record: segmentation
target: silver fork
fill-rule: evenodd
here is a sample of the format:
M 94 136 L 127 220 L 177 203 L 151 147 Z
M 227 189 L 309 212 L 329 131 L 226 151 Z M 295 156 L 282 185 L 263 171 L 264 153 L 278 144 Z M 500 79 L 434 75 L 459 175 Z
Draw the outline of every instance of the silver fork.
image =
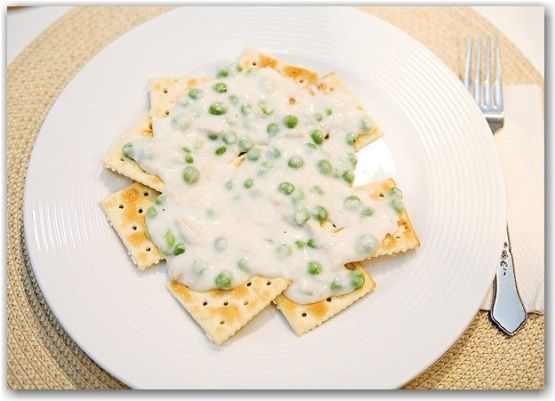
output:
M 472 81 L 473 38 L 468 38 L 466 57 L 464 83 L 467 90 L 472 94 L 488 123 L 493 134 L 504 125 L 503 92 L 502 87 L 500 54 L 498 41 L 496 38 L 495 49 L 495 81 L 491 82 L 491 41 L 489 36 L 486 37 L 484 83 L 481 85 L 482 45 L 482 38 L 477 39 L 474 79 Z M 508 227 L 507 225 L 505 239 L 496 275 L 494 300 L 490 313 L 490 319 L 505 333 L 512 336 L 520 329 L 527 319 L 527 314 L 517 289 L 514 271 L 514 266 Z

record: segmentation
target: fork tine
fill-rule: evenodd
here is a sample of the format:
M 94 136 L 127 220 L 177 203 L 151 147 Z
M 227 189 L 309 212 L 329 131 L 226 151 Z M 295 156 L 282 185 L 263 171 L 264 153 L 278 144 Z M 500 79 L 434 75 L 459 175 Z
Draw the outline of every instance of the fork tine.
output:
M 495 89 L 495 97 L 496 109 L 503 112 L 503 97 L 502 82 L 501 71 L 500 52 L 498 40 L 496 36 L 495 53 L 496 58 L 495 77 L 495 81 L 494 85 Z
M 476 58 L 476 62 L 474 82 L 474 97 L 477 104 L 481 107 L 481 90 L 482 92 L 481 83 L 481 65 L 482 43 L 482 39 L 481 37 L 477 39 Z
M 467 90 L 467 91 L 471 92 L 471 74 L 472 54 L 473 40 L 471 36 L 467 38 L 467 48 L 465 65 L 465 69 L 464 84 Z
M 487 107 L 491 107 L 493 102 L 492 101 L 492 96 L 491 73 L 491 45 L 490 36 L 488 35 L 486 39 L 486 51 L 485 70 L 484 91 L 484 102 Z

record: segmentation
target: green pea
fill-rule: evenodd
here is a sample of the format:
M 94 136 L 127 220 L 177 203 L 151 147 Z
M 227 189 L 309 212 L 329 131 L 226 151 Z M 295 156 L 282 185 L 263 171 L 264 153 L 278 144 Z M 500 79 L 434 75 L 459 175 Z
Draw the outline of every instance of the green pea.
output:
M 254 183 L 253 179 L 249 178 L 250 179 L 245 180 L 243 185 L 246 189 L 250 189 L 253 185 Z
M 313 239 L 309 239 L 307 242 L 307 246 L 314 249 L 318 248 L 318 247 L 315 240 Z
M 262 176 L 266 175 L 271 171 L 274 166 L 273 163 L 272 163 L 268 161 L 265 161 L 261 163 L 261 167 L 258 170 L 258 175 Z
M 372 127 L 372 125 L 368 118 L 362 118 L 360 123 L 360 127 L 361 131 L 365 132 L 369 132 Z
M 322 222 L 327 219 L 328 215 L 328 213 L 326 209 L 324 207 L 320 206 L 316 206 L 313 210 L 312 212 L 312 216 L 320 222 Z
M 180 113 L 176 115 L 175 115 L 171 118 L 171 122 L 173 126 L 179 129 L 184 130 L 189 126 L 190 122 L 189 118 L 188 117 L 185 113 Z
M 292 168 L 296 169 L 300 168 L 304 166 L 304 161 L 301 157 L 297 156 L 291 156 L 288 161 L 288 166 Z
M 330 174 L 332 170 L 332 166 L 330 162 L 328 160 L 322 159 L 317 162 L 317 167 L 320 173 L 324 175 L 328 175 Z
M 208 139 L 212 141 L 216 141 L 219 137 L 219 135 L 217 133 L 211 132 L 207 134 L 208 138 Z
M 261 154 L 261 152 L 260 148 L 253 148 L 247 152 L 247 159 L 251 161 L 256 161 L 260 158 Z
M 188 93 L 188 95 L 191 99 L 196 100 L 201 98 L 203 94 L 202 90 L 201 90 L 197 88 L 192 88 Z
M 286 195 L 290 195 L 294 190 L 295 189 L 294 185 L 288 182 L 281 182 L 278 187 L 278 190 L 282 193 Z
M 392 187 L 388 192 L 388 196 L 394 198 L 402 199 L 403 197 L 403 195 L 400 189 L 396 187 Z
M 216 286 L 221 289 L 227 289 L 231 287 L 232 281 L 231 274 L 227 271 L 223 271 L 216 276 L 215 281 Z
M 306 143 L 305 144 L 305 148 L 310 152 L 312 152 L 316 150 L 317 148 L 315 144 L 310 142 Z
M 298 119 L 296 116 L 290 115 L 286 115 L 283 120 L 284 125 L 291 129 L 296 127 L 297 123 L 298 123 Z
M 267 150 L 266 155 L 267 157 L 272 159 L 276 159 L 280 157 L 281 155 L 281 151 L 278 149 L 274 147 L 271 147 Z
M 158 205 L 162 205 L 166 204 L 167 200 L 167 195 L 163 194 L 160 194 L 156 199 L 155 203 Z
M 321 122 L 323 119 L 323 115 L 321 113 L 317 113 L 314 116 L 314 118 L 317 122 Z
M 249 270 L 248 269 L 248 261 L 244 258 L 240 260 L 239 260 L 237 264 L 237 266 L 240 270 L 245 271 Z
M 323 195 L 324 191 L 323 190 L 320 186 L 316 185 L 311 188 L 311 192 L 318 195 Z
M 316 275 L 320 274 L 322 270 L 322 266 L 319 262 L 315 261 L 310 261 L 307 266 L 308 268 L 308 273 L 312 275 Z
M 184 253 L 186 249 L 185 248 L 184 244 L 180 243 L 179 243 L 175 245 L 173 252 L 174 256 L 177 256 Z
M 330 108 L 326 108 L 325 112 L 326 116 L 328 116 L 332 115 L 332 109 Z
M 338 291 L 342 289 L 342 286 L 338 281 L 337 279 L 330 284 L 330 289 L 333 291 Z
M 184 170 L 183 175 L 184 181 L 188 184 L 193 184 L 197 182 L 199 178 L 199 172 L 195 167 L 191 166 L 187 166 Z
M 222 82 L 218 82 L 212 87 L 214 91 L 215 91 L 218 93 L 223 93 L 227 92 L 227 88 L 226 84 Z
M 224 251 L 227 247 L 227 243 L 226 239 L 222 237 L 218 237 L 214 242 L 214 248 L 218 251 Z
M 223 134 L 222 138 L 224 142 L 225 143 L 229 145 L 235 143 L 237 140 L 237 136 L 235 132 L 233 131 L 227 131 Z
M 357 243 L 356 248 L 359 253 L 365 256 L 370 256 L 374 254 L 378 248 L 379 244 L 375 236 L 371 234 L 365 234 L 360 237 Z
M 304 209 L 297 210 L 294 217 L 297 225 L 302 226 L 309 220 L 310 216 L 308 211 L 306 208 L 302 208 Z
M 218 77 L 216 78 L 227 78 L 229 75 L 229 71 L 226 69 L 222 69 L 218 71 L 216 76 Z
M 221 146 L 219 147 L 215 150 L 215 154 L 217 155 L 221 155 L 225 153 L 227 149 L 225 146 Z
M 260 109 L 265 115 L 269 115 L 273 114 L 275 110 L 274 109 L 270 109 L 265 100 L 261 100 L 258 104 Z
M 225 185 L 224 185 L 227 190 L 232 190 L 234 185 L 232 180 L 227 180 L 229 181 L 226 181 Z
M 245 116 L 249 114 L 250 114 L 252 108 L 251 105 L 242 105 L 240 108 L 241 113 Z
M 354 144 L 358 138 L 359 134 L 349 133 L 346 135 L 346 143 L 349 145 L 354 145 Z
M 158 214 L 158 212 L 155 207 L 150 207 L 147 211 L 147 217 L 149 218 L 153 218 L 157 216 Z
M 209 113 L 213 115 L 222 115 L 226 113 L 227 111 L 227 107 L 222 103 L 213 103 L 209 108 Z
M 361 210 L 361 215 L 364 217 L 369 217 L 373 215 L 374 214 L 374 210 L 373 209 L 369 207 L 366 207 Z
M 298 249 L 303 249 L 306 245 L 307 244 L 303 241 L 301 240 L 297 240 L 296 239 L 295 244 Z
M 266 132 L 271 136 L 276 136 L 279 131 L 279 126 L 275 123 L 270 123 L 267 127 Z
M 360 198 L 354 195 L 351 195 L 344 199 L 344 206 L 349 210 L 353 210 L 357 209 L 361 206 L 361 202 Z
M 354 173 L 350 170 L 345 170 L 342 175 L 342 177 L 346 182 L 351 183 L 353 182 L 355 177 L 354 178 Z
M 403 201 L 399 198 L 393 198 L 390 202 L 391 207 L 399 214 L 404 210 L 404 206 Z
M 353 168 L 356 167 L 356 166 L 358 162 L 357 156 L 353 153 L 350 152 L 346 154 L 347 159 L 353 167 Z
M 291 197 L 292 200 L 294 204 L 297 204 L 304 200 L 305 198 L 304 192 L 301 189 L 297 188 L 293 193 Z
M 132 159 L 134 155 L 134 149 L 132 144 L 131 143 L 127 143 L 123 145 L 122 150 L 123 155 L 127 157 Z
M 361 288 L 365 281 L 365 278 L 363 273 L 359 271 L 353 271 L 351 275 L 351 284 L 355 290 L 356 289 Z
M 240 151 L 245 153 L 249 151 L 250 149 L 254 147 L 254 143 L 252 139 L 245 137 L 241 137 L 243 138 L 240 138 L 238 143 Z
M 184 146 L 183 148 L 182 146 L 182 150 L 186 153 L 190 153 L 191 151 L 192 150 L 188 147 Z
M 282 244 L 277 247 L 276 252 L 278 256 L 278 257 L 283 258 L 289 257 L 290 256 L 292 252 L 291 248 L 287 245 L 286 244 Z
M 191 164 L 194 162 L 194 158 L 190 155 L 187 155 L 185 158 L 186 163 Z
M 170 248 L 174 246 L 176 239 L 175 235 L 174 234 L 171 230 L 169 230 L 165 233 L 164 237 L 168 246 Z
M 310 135 L 314 143 L 320 145 L 318 144 L 322 144 L 324 141 L 325 136 L 321 130 L 316 129 L 312 131 Z
M 229 100 L 231 104 L 235 105 L 235 106 L 239 104 L 239 99 L 236 95 L 232 95 L 228 97 Z

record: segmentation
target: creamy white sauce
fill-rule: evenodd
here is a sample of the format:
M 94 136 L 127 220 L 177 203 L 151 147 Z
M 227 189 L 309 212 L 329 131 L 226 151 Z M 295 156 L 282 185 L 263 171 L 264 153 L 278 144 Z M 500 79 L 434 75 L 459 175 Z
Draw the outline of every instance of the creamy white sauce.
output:
M 159 176 L 164 183 L 164 192 L 157 205 L 147 213 L 147 226 L 150 237 L 166 257 L 170 277 L 198 291 L 220 288 L 232 288 L 246 282 L 253 275 L 288 278 L 292 282 L 284 294 L 296 303 L 311 303 L 332 296 L 350 292 L 362 283 L 359 277 L 343 266 L 347 263 L 364 259 L 372 255 L 385 235 L 395 231 L 398 211 L 402 209 L 401 194 L 395 191 L 379 201 L 371 199 L 368 194 L 349 185 L 357 161 L 347 135 L 368 129 L 368 117 L 357 110 L 350 97 L 340 94 L 321 94 L 314 88 L 302 87 L 271 69 L 258 69 L 205 83 L 179 100 L 170 116 L 153 120 L 153 137 L 136 139 L 127 148 L 129 155 L 147 172 Z M 319 220 L 329 220 L 337 227 L 333 230 L 323 229 Z M 288 127 L 286 116 L 296 116 L 295 127 Z M 242 162 L 237 168 L 237 156 L 250 147 Z M 317 129 L 323 134 L 312 139 L 311 132 Z

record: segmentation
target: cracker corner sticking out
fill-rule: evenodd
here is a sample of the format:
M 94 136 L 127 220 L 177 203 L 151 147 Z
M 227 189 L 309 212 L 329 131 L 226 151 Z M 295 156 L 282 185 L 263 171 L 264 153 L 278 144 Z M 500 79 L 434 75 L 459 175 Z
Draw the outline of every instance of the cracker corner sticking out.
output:
M 156 190 L 161 192 L 163 189 L 163 183 L 159 177 L 146 173 L 134 160 L 130 159 L 123 155 L 122 150 L 123 145 L 133 139 L 148 136 L 152 136 L 152 128 L 150 122 L 150 118 L 148 114 L 144 114 L 133 128 L 123 134 L 115 145 L 111 149 L 109 153 L 105 156 L 102 162 L 105 167 L 115 172 L 123 175 Z
M 346 84 L 338 77 L 336 73 L 332 72 L 324 76 L 315 83 L 318 91 L 326 94 L 337 93 L 341 93 L 350 98 L 353 106 L 363 113 L 365 110 L 363 106 L 348 88 Z M 370 130 L 366 132 L 360 132 L 354 144 L 355 151 L 358 151 L 367 145 L 382 137 L 382 132 L 379 126 L 374 122 L 370 128 Z
M 291 64 L 253 48 L 250 47 L 245 49 L 239 61 L 239 64 L 243 70 L 247 70 L 251 68 L 263 68 L 268 67 L 273 69 L 285 76 L 293 79 L 298 83 L 302 85 L 309 85 L 315 83 L 319 78 L 319 74 L 316 72 L 297 65 Z
M 302 335 L 318 327 L 328 320 L 346 309 L 355 302 L 372 291 L 376 284 L 362 266 L 357 264 L 356 269 L 364 274 L 365 280 L 364 285 L 350 293 L 328 298 L 312 304 L 298 304 L 292 301 L 282 294 L 273 301 L 277 308 L 284 316 L 297 335 Z
M 156 198 L 160 193 L 139 183 L 135 183 L 120 191 L 101 201 L 100 205 L 107 217 L 109 222 L 115 230 L 127 249 L 129 254 L 139 270 L 143 271 L 147 268 L 160 262 L 162 258 L 157 247 L 146 235 L 145 215 L 149 207 L 153 206 Z
M 416 249 L 420 246 L 420 242 L 405 208 L 398 216 L 397 225 L 397 232 L 386 234 L 385 238 L 381 241 L 380 246 L 376 252 L 371 258 L 399 253 L 403 253 L 407 251 Z M 370 196 L 375 199 L 379 199 L 385 197 L 391 189 L 397 187 L 396 182 L 392 179 L 385 180 L 370 184 L 364 187 Z
M 160 78 L 152 79 L 149 86 L 150 106 L 150 112 L 151 118 L 164 118 L 170 115 L 178 99 L 187 93 L 188 90 L 202 83 L 210 81 L 213 78 L 205 77 L 200 77 L 196 78 Z
M 220 345 L 232 336 L 257 315 L 267 306 L 282 292 L 286 289 L 289 284 L 287 280 L 279 278 L 268 278 L 253 276 L 248 282 L 230 290 L 223 290 L 217 289 L 204 292 L 192 291 L 186 286 L 176 281 L 169 281 L 166 286 L 172 294 L 187 311 L 215 344 Z

